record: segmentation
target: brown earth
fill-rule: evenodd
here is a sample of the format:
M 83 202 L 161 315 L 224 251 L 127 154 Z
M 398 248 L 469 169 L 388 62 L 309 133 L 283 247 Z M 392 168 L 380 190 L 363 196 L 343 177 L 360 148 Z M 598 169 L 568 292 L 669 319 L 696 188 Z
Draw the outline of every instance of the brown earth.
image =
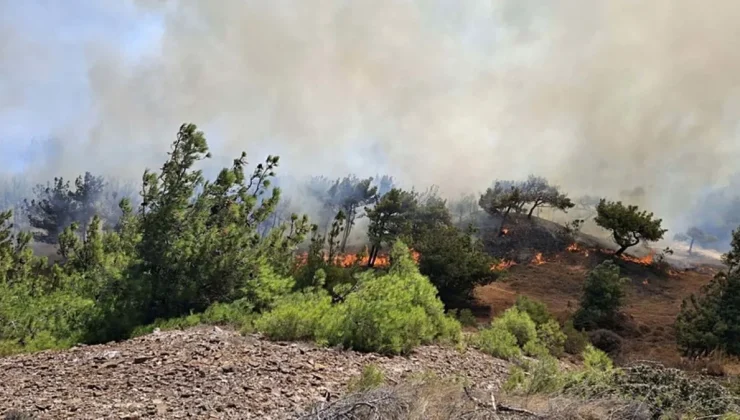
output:
M 625 311 L 633 325 L 634 333 L 625 340 L 624 356 L 626 360 L 646 359 L 655 360 L 674 365 L 682 363 L 675 342 L 673 324 L 683 299 L 699 291 L 702 286 L 708 283 L 717 271 L 716 267 L 703 266 L 664 274 L 659 273 L 645 265 L 617 259 L 622 275 L 632 280 L 628 286 Z M 495 316 L 512 306 L 519 294 L 542 301 L 562 321 L 577 309 L 582 290 L 582 286 L 588 271 L 606 259 L 615 257 L 599 251 L 581 249 L 575 252 L 564 251 L 544 257 L 544 264 L 526 263 L 512 266 L 500 281 L 480 288 L 475 293 L 481 304 L 490 307 L 491 315 Z
M 498 389 L 508 370 L 508 363 L 472 350 L 461 353 L 455 349 L 435 346 L 420 347 L 407 357 L 391 357 L 321 348 L 302 343 L 276 343 L 265 340 L 256 335 L 242 336 L 231 330 L 212 327 L 200 327 L 184 331 L 159 332 L 124 342 L 105 345 L 83 346 L 60 352 L 51 351 L 0 359 L 0 415 L 14 409 L 32 413 L 40 419 L 151 419 L 204 418 L 231 419 L 290 419 L 317 402 L 336 399 L 345 393 L 348 381 L 359 374 L 366 364 L 378 365 L 392 384 L 415 373 L 433 372 L 442 377 L 467 377 L 478 392 L 490 393 Z

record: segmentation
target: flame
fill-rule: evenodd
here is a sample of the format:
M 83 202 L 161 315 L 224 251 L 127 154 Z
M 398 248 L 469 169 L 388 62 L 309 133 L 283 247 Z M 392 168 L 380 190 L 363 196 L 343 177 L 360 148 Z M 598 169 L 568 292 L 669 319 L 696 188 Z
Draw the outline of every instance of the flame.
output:
M 565 249 L 568 251 L 573 252 L 577 252 L 580 250 L 577 244 L 575 243 L 574 243 L 570 245 Z
M 333 265 L 344 267 L 349 267 L 355 265 L 367 265 L 369 261 L 369 255 L 365 254 L 359 260 L 357 254 L 345 253 L 347 254 L 340 254 L 334 257 Z M 381 254 L 376 257 L 374 267 L 386 267 L 390 266 L 390 256 L 386 254 Z M 302 266 L 306 264 L 308 259 L 308 253 L 302 253 L 296 257 L 298 266 Z M 412 258 L 418 265 L 420 257 L 420 253 L 412 249 L 411 253 Z M 328 262 L 328 255 L 324 254 L 324 260 Z
M 517 263 L 512 260 L 502 260 L 502 261 L 498 263 L 491 266 L 491 271 L 499 271 L 507 269 L 515 265 L 517 265 Z
M 624 254 L 620 255 L 623 260 L 632 262 L 643 265 L 650 265 L 653 263 L 654 259 L 655 251 L 651 249 L 649 255 L 646 256 L 641 258 L 634 257 Z
M 531 263 L 537 265 L 541 265 L 546 263 L 546 262 L 543 257 L 542 253 L 537 253 L 533 259 L 532 259 Z
M 508 228 L 504 228 L 502 229 L 502 233 L 505 237 L 505 235 L 509 235 L 507 234 L 510 232 Z

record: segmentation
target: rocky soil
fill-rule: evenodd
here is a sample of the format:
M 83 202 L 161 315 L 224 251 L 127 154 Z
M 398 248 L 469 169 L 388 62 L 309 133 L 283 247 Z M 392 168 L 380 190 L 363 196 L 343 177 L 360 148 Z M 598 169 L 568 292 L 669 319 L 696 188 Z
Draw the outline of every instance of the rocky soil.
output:
M 382 369 L 392 383 L 416 372 L 432 371 L 441 376 L 466 376 L 480 390 L 490 391 L 498 389 L 508 370 L 507 363 L 473 350 L 461 353 L 453 349 L 434 346 L 421 347 L 408 357 L 389 357 L 323 348 L 301 343 L 274 343 L 255 335 L 243 336 L 234 331 L 212 327 L 202 327 L 183 331 L 160 332 L 124 342 L 93 346 L 82 346 L 61 352 L 46 352 L 0 359 L 0 415 L 14 409 L 31 413 L 40 419 L 154 419 L 206 418 L 227 419 L 289 419 L 317 402 L 337 399 L 345 393 L 348 380 L 359 374 L 366 364 L 373 363 Z

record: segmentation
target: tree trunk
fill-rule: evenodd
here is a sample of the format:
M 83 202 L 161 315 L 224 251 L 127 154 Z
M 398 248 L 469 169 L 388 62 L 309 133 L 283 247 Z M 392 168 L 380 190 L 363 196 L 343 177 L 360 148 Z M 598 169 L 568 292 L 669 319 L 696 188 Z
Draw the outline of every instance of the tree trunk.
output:
M 692 255 L 693 244 L 694 244 L 695 239 L 693 238 L 691 238 L 690 244 L 688 252 L 689 255 Z
M 623 252 L 629 247 L 627 246 L 622 245 L 615 253 L 615 256 L 619 256 L 623 254 Z
M 509 207 L 503 215 L 502 218 L 499 228 L 499 232 L 498 236 L 504 236 L 504 227 L 506 219 L 511 209 L 511 207 Z
M 532 206 L 528 214 L 528 219 L 531 219 L 534 211 L 540 204 L 539 202 L 535 201 Z

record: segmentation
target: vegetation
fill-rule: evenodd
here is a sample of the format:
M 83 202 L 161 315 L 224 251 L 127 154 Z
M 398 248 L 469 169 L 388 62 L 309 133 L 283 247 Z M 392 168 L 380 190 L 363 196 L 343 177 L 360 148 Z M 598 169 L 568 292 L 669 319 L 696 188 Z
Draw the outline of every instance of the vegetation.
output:
M 481 196 L 478 203 L 481 208 L 491 215 L 501 218 L 499 233 L 503 234 L 506 221 L 512 210 L 516 213 L 526 213 L 529 220 L 537 208 L 548 207 L 565 211 L 576 206 L 566 194 L 561 192 L 559 187 L 551 185 L 545 178 L 530 175 L 526 181 L 513 181 L 507 180 L 495 182 L 492 188 L 488 188 Z
M 580 306 L 574 317 L 574 324 L 575 328 L 590 330 L 601 328 L 612 329 L 617 329 L 619 311 L 623 304 L 625 295 L 624 287 L 628 279 L 621 278 L 619 268 L 612 260 L 607 260 L 596 267 L 589 273 L 583 288 L 583 294 L 580 302 Z
M 740 355 L 740 272 L 737 267 L 740 260 L 740 230 L 735 230 L 733 234 L 730 251 L 723 256 L 723 260 L 727 265 L 727 271 L 718 273 L 707 285 L 703 287 L 699 296 L 692 295 L 682 303 L 681 309 L 677 317 L 675 326 L 678 346 L 683 354 L 693 356 L 705 355 L 717 351 L 732 355 Z
M 616 251 L 616 255 L 620 255 L 628 248 L 636 245 L 643 241 L 657 241 L 661 239 L 667 230 L 661 228 L 662 219 L 653 219 L 653 213 L 649 213 L 645 211 L 640 211 L 638 207 L 633 205 L 625 205 L 620 202 L 606 201 L 606 199 L 602 199 L 597 206 L 597 217 L 594 219 L 596 224 L 612 232 L 613 239 L 621 247 Z
M 716 242 L 718 238 L 705 232 L 697 227 L 691 227 L 684 233 L 678 233 L 674 236 L 674 240 L 683 242 L 687 242 L 689 246 L 688 252 L 691 256 L 695 242 L 701 245 L 708 245 Z
M 115 225 L 104 231 L 106 212 L 98 214 L 104 180 L 89 174 L 77 180 L 74 189 L 61 179 L 38 192 L 37 199 L 28 203 L 32 221 L 48 241 L 58 243 L 59 260 L 51 265 L 30 250 L 31 234 L 13 230 L 11 210 L 0 214 L 0 349 L 4 353 L 68 346 L 80 342 L 94 343 L 129 337 L 159 328 L 177 328 L 200 323 L 234 323 L 249 331 L 255 328 L 276 339 L 314 339 L 318 342 L 386 353 L 407 352 L 416 345 L 438 339 L 457 341 L 461 324 L 445 314 L 436 288 L 414 263 L 408 249 L 399 242 L 393 247 L 391 267 L 373 271 L 356 265 L 345 267 L 333 259 L 347 240 L 346 233 L 359 215 L 358 208 L 379 193 L 369 180 L 344 179 L 328 187 L 341 206 L 326 239 L 308 224 L 307 218 L 295 214 L 279 223 L 270 219 L 280 202 L 281 190 L 271 185 L 280 159 L 270 156 L 248 175 L 245 154 L 209 182 L 195 166 L 210 155 L 204 135 L 193 124 L 183 124 L 167 160 L 159 172 L 146 171 L 142 179 L 141 203 L 135 211 L 129 199 L 121 200 Z M 491 278 L 490 269 L 483 273 L 482 266 L 489 263 L 470 235 L 453 227 L 444 201 L 391 188 L 370 212 L 375 258 L 381 246 L 403 237 L 416 242 L 429 253 L 422 265 L 452 297 L 468 296 L 473 286 Z M 307 265 L 295 258 L 296 250 L 311 231 L 313 248 Z M 435 233 L 455 241 L 435 249 Z M 466 255 L 458 265 L 439 254 Z M 325 258 L 324 247 L 328 239 L 331 258 Z M 392 181 L 385 177 L 380 186 L 387 189 Z

